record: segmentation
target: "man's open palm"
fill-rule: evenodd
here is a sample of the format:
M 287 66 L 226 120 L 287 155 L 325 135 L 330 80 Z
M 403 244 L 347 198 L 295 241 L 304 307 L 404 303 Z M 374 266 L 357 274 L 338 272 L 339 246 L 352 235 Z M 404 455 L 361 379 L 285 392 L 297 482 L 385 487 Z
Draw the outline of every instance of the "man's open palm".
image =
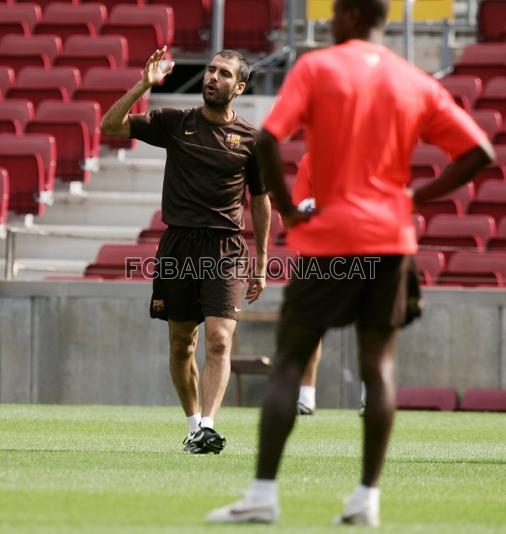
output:
M 172 60 L 168 62 L 163 59 L 167 50 L 166 45 L 163 48 L 154 52 L 148 60 L 145 66 L 143 80 L 151 86 L 158 84 L 163 80 L 165 76 L 169 75 L 172 71 L 175 64 Z

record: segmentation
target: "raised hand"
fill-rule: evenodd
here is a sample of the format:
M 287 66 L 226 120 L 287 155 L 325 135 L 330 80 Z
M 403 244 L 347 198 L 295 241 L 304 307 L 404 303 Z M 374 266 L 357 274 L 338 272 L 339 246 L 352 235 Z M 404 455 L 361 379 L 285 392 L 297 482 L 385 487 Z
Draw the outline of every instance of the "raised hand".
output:
M 146 85 L 152 86 L 161 83 L 165 77 L 171 73 L 175 64 L 173 61 L 167 61 L 163 59 L 167 50 L 166 45 L 163 48 L 154 52 L 148 60 L 144 68 L 143 81 Z

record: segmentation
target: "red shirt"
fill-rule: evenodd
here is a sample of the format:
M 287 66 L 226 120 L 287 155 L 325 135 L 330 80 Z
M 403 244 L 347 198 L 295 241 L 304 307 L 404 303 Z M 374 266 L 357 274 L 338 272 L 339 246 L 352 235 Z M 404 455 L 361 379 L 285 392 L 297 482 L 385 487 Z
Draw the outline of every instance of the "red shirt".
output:
M 448 92 L 437 81 L 383 46 L 359 40 L 352 40 L 347 42 L 303 55 L 286 78 L 276 102 L 263 127 L 280 141 L 292 135 L 301 127 L 305 128 L 310 158 L 310 173 L 313 192 L 320 214 L 290 230 L 288 234 L 288 245 L 303 254 L 324 256 L 362 254 L 414 254 L 417 248 L 415 230 L 412 223 L 412 202 L 404 191 L 410 176 L 410 162 L 413 149 L 421 138 L 442 148 L 454 159 L 485 141 L 485 135 L 468 114 L 456 105 Z

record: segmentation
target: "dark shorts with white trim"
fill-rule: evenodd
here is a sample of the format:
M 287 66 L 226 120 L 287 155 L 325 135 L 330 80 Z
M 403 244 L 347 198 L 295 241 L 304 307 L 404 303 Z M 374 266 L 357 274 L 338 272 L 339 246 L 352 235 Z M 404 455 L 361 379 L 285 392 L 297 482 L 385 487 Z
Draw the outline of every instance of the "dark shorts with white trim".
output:
M 301 257 L 296 273 L 292 272 L 291 281 L 285 290 L 282 308 L 282 320 L 321 329 L 344 326 L 353 323 L 362 326 L 389 327 L 396 328 L 405 326 L 421 315 L 422 303 L 416 268 L 413 256 L 394 255 L 322 257 Z
M 239 231 L 203 228 L 191 228 L 170 226 L 163 235 L 160 241 L 157 253 L 157 264 L 153 281 L 153 291 L 150 307 L 150 317 L 180 322 L 189 321 L 203 322 L 206 317 L 215 316 L 238 320 L 248 280 L 248 250 L 246 242 Z

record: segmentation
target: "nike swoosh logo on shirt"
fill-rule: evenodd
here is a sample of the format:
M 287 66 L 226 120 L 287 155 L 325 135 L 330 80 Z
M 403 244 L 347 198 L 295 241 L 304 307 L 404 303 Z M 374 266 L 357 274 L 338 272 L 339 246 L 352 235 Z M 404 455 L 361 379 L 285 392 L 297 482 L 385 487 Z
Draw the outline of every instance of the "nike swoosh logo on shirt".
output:
M 185 135 L 192 135 L 196 133 L 198 132 L 196 131 L 195 131 L 185 130 Z

